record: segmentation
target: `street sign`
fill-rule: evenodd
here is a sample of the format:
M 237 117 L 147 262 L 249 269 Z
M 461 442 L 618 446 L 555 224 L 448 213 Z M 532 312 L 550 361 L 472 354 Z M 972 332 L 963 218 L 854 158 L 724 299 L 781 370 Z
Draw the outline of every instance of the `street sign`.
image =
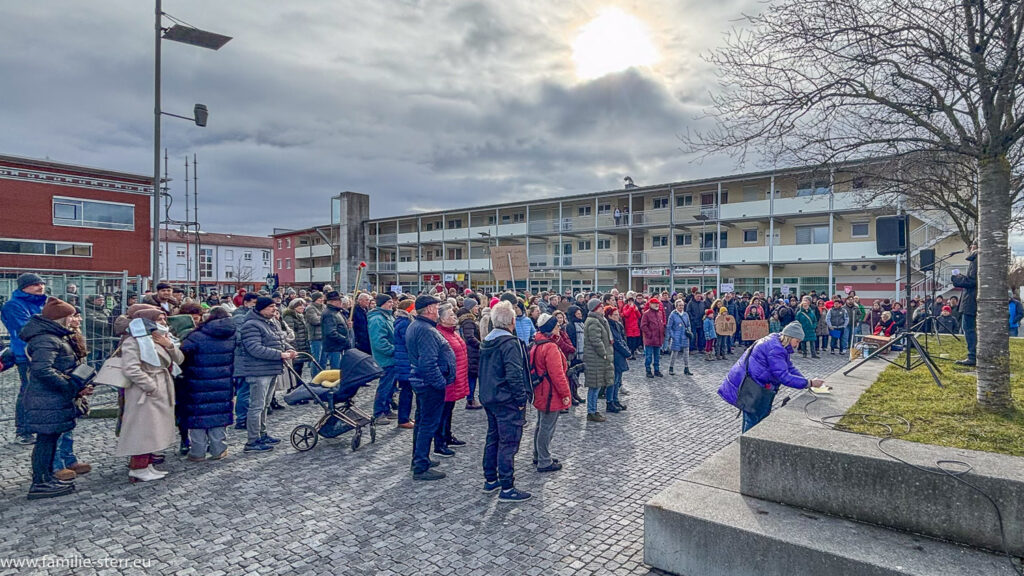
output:
M 445 274 L 444 277 L 444 281 L 447 282 L 454 282 L 455 280 L 455 275 L 453 274 Z
M 735 291 L 734 287 L 734 283 L 722 283 L 720 287 L 720 293 L 724 294 L 726 293 L 730 293 Z
M 395 293 L 396 294 L 400 295 L 403 293 L 402 286 L 400 285 L 391 285 L 390 290 L 390 291 Z

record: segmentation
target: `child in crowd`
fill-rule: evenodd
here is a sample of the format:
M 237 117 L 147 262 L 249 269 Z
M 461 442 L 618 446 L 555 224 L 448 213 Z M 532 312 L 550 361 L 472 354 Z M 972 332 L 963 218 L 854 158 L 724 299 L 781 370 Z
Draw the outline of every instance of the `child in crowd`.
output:
M 771 334 L 776 334 L 781 332 L 782 328 L 777 312 L 773 312 L 770 318 L 769 323 L 769 329 Z
M 706 340 L 704 353 L 705 353 L 705 361 L 713 361 L 713 351 L 717 341 L 717 335 L 715 331 L 715 327 L 714 310 L 708 309 L 705 313 L 705 318 L 703 322 L 703 327 L 705 339 Z

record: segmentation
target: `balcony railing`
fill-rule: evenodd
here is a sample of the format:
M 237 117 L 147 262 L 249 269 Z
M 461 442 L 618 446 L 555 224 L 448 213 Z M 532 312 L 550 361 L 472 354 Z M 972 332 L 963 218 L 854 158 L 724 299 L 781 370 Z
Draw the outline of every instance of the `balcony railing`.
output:
M 700 262 L 716 262 L 718 259 L 718 248 L 705 248 L 700 250 Z
M 377 262 L 378 271 L 387 272 L 391 272 L 396 271 L 397 267 L 397 262 Z
M 705 205 L 701 207 L 701 215 L 702 215 L 709 219 L 718 219 L 719 215 L 719 207 L 716 205 Z

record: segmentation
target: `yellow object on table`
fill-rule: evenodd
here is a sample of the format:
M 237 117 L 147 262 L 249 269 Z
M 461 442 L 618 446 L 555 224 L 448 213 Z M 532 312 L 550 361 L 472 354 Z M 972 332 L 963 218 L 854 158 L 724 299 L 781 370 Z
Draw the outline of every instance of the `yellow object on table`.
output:
M 336 387 L 340 383 L 341 377 L 341 370 L 324 370 L 320 372 L 313 378 L 312 383 L 315 384 L 330 388 Z

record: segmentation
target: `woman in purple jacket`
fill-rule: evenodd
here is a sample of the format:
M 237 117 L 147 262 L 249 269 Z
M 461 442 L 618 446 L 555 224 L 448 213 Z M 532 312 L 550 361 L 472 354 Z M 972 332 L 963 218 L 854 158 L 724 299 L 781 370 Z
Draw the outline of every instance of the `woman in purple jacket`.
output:
M 724 400 L 735 406 L 739 389 L 747 373 L 758 384 L 765 387 L 767 394 L 755 412 L 743 412 L 743 432 L 747 431 L 766 417 L 771 411 L 773 401 L 780 386 L 784 385 L 798 389 L 820 386 L 824 381 L 819 378 L 809 379 L 801 374 L 791 361 L 791 356 L 804 337 L 803 330 L 799 323 L 793 322 L 784 327 L 780 334 L 770 334 L 755 342 L 736 362 L 717 392 Z M 749 354 L 749 367 L 747 367 L 747 358 Z

